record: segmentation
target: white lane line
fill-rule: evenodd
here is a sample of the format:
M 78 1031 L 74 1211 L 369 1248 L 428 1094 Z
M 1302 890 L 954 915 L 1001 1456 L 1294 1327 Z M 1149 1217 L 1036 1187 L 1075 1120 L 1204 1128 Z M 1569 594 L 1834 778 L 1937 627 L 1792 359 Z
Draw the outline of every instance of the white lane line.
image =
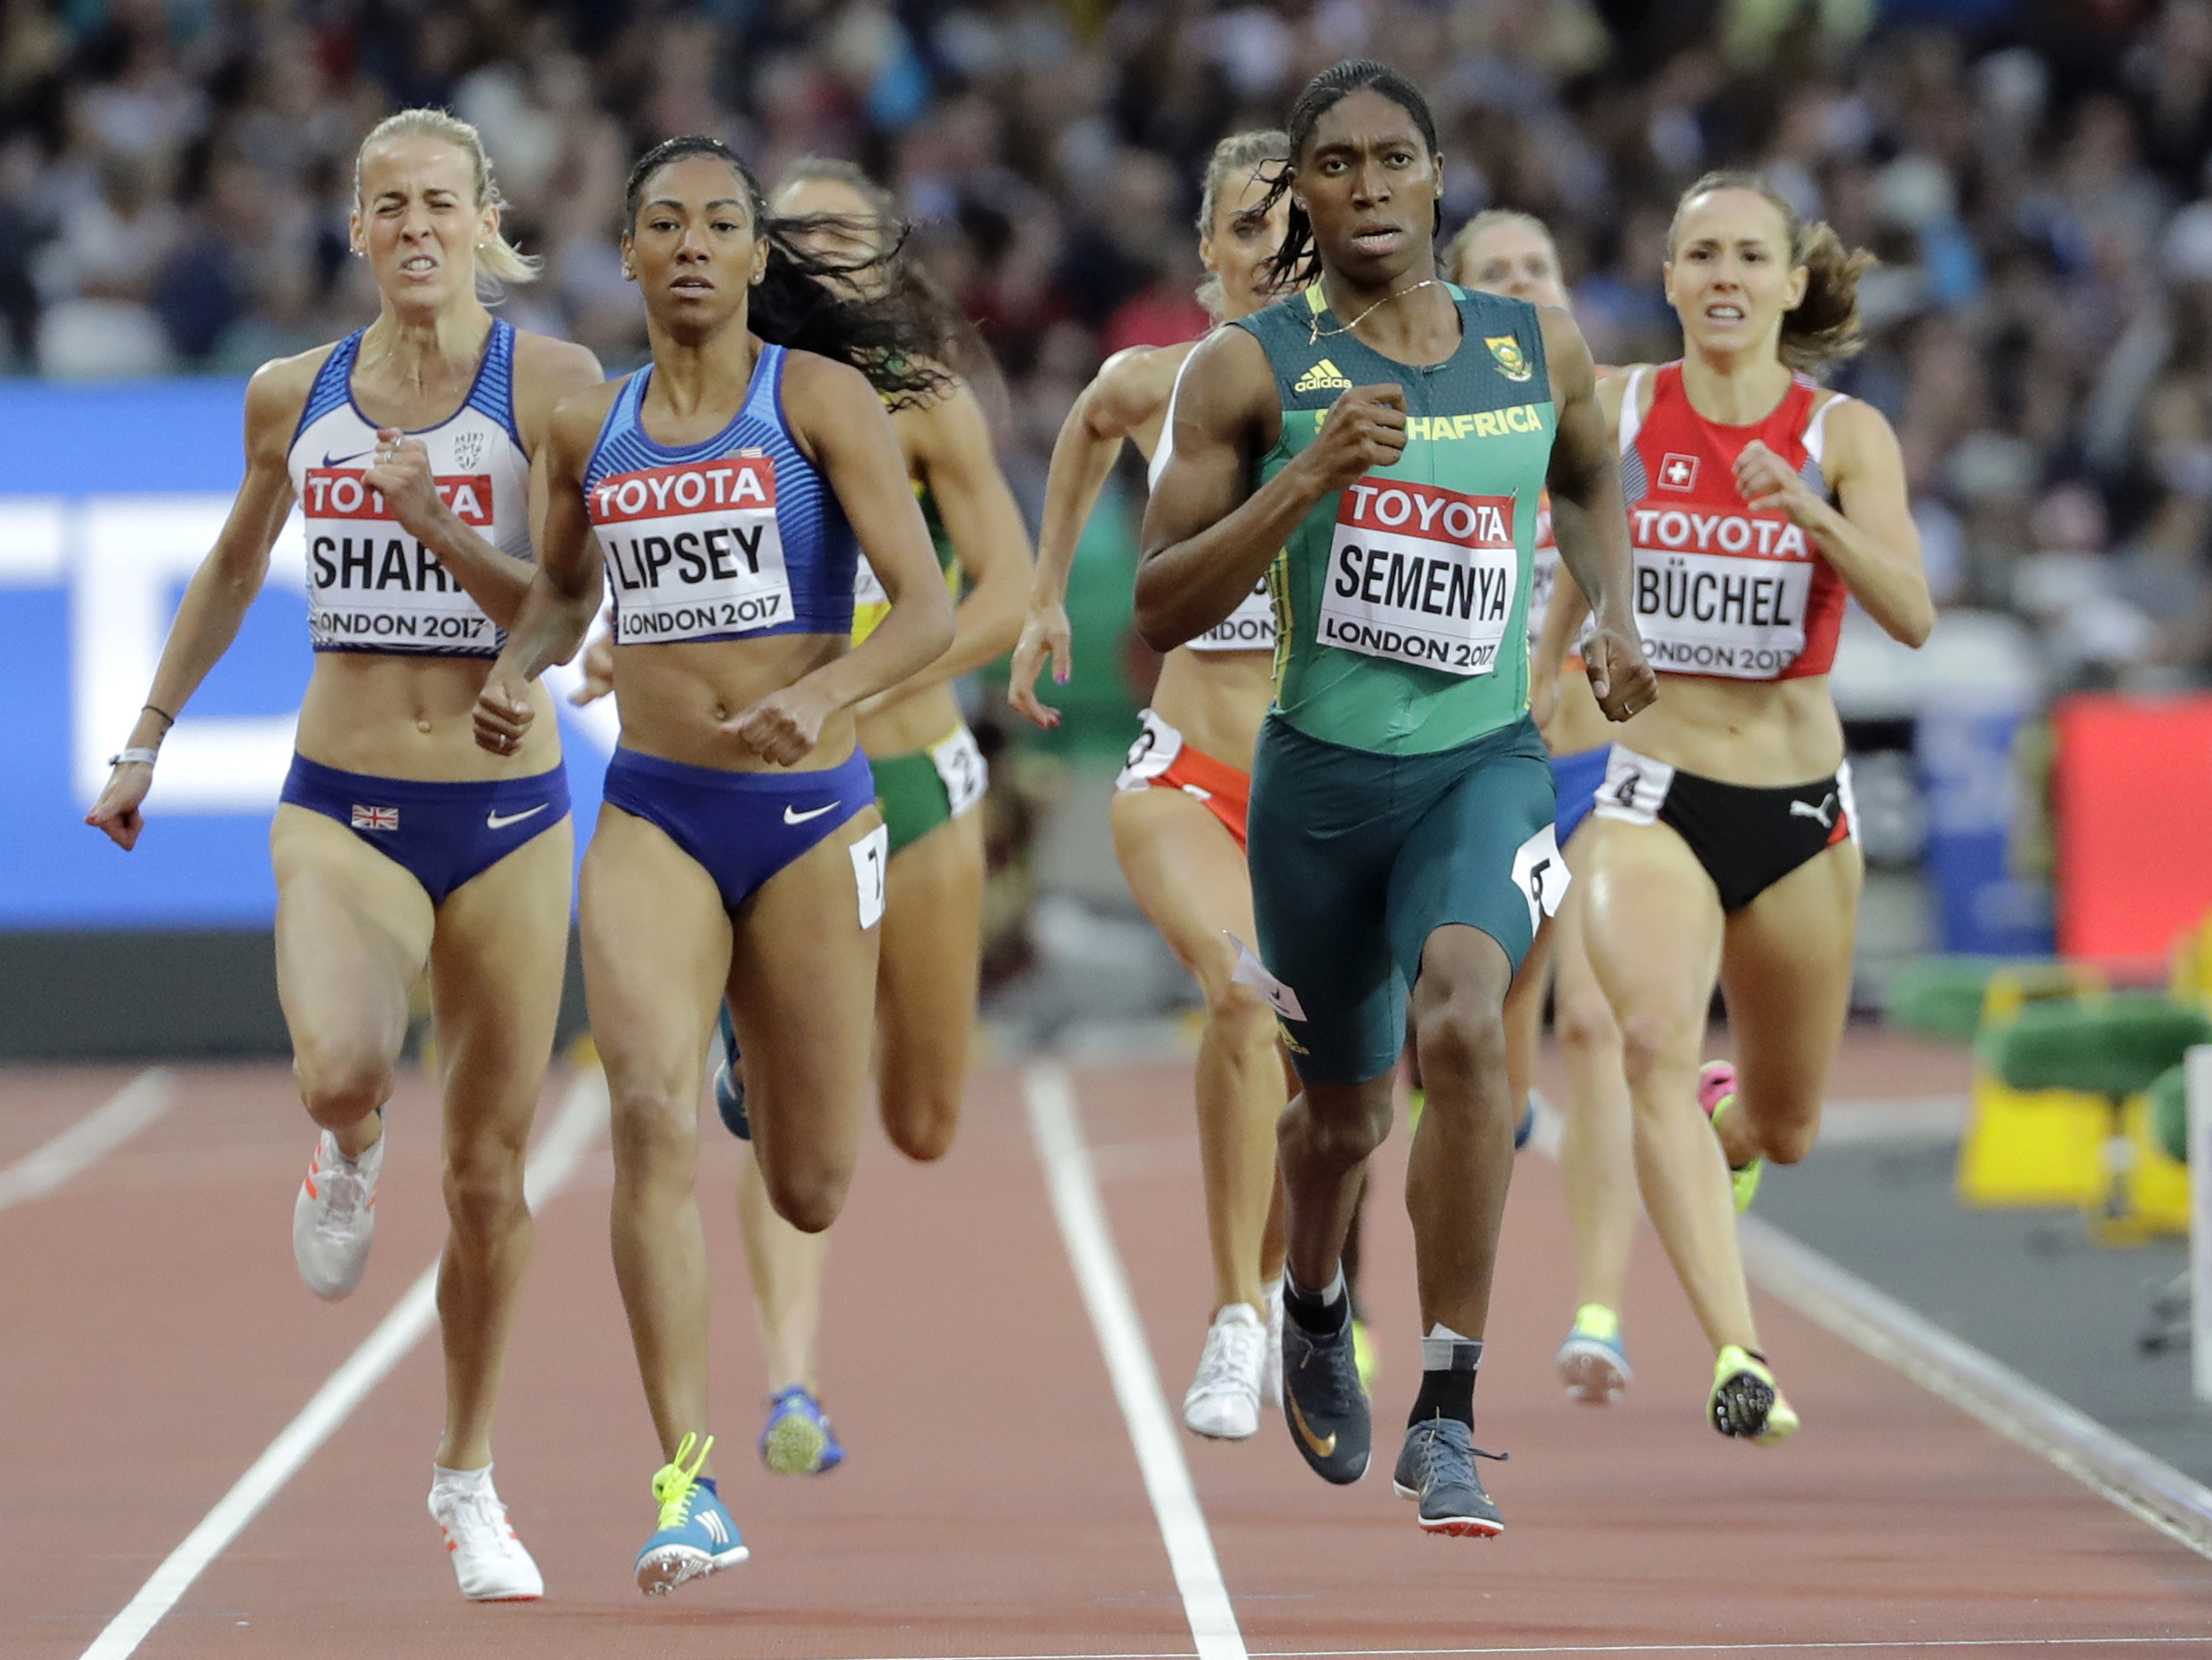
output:
M 1031 1133 L 1046 1171 L 1053 1208 L 1121 1409 L 1201 1660 L 1248 1660 L 1248 1655 L 1147 1341 L 1107 1222 L 1082 1132 L 1074 1087 L 1064 1066 L 1041 1062 L 1025 1071 L 1024 1093 Z
M 1760 1655 L 1856 1651 L 1932 1651 L 2137 1646 L 2207 1644 L 2207 1634 L 2186 1635 L 1881 1639 L 1674 1644 L 1567 1645 L 1467 1647 L 1250 1651 L 1248 1660 L 1418 1660 L 1475 1655 Z M 1188 1652 L 1146 1652 L 897 1657 L 901 1660 L 1199 1660 Z
M 149 1124 L 169 1107 L 174 1093 L 174 1074 L 161 1067 L 143 1072 L 100 1106 L 18 1162 L 0 1171 L 0 1210 L 53 1190 Z
M 81 1660 L 126 1660 L 197 1579 L 435 1324 L 436 1261 L 417 1279 L 361 1346 L 342 1364 L 207 1515 L 183 1541 L 87 1649 Z M 526 1168 L 526 1195 L 535 1211 L 565 1186 L 606 1119 L 607 1094 L 603 1075 L 594 1067 L 580 1074 Z
M 1738 1221 L 1743 1265 L 1752 1283 L 1831 1331 L 2199 1554 L 2212 1557 L 2212 1492 L 1779 1228 L 1748 1215 Z

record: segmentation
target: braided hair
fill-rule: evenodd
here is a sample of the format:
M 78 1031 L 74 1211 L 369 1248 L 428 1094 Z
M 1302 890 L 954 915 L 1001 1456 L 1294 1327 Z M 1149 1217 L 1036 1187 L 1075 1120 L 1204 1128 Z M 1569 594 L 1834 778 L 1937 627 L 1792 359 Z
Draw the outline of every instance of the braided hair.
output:
M 906 299 L 907 276 L 897 256 L 904 241 L 903 227 L 873 251 L 854 258 L 812 253 L 793 238 L 793 224 L 771 215 L 758 181 L 744 160 L 717 138 L 688 134 L 664 141 L 641 156 L 630 174 L 625 194 L 627 223 L 633 231 L 652 176 L 669 164 L 695 156 L 710 157 L 726 165 L 744 184 L 756 237 L 767 244 L 766 266 L 748 301 L 748 326 L 762 340 L 816 354 L 858 369 L 895 410 L 927 401 L 945 387 L 947 373 L 933 360 L 937 343 Z
M 1277 175 L 1268 194 L 1256 211 L 1265 213 L 1291 190 L 1296 167 L 1313 139 L 1320 118 L 1351 93 L 1369 89 L 1397 104 L 1412 119 L 1431 157 L 1438 152 L 1436 123 L 1424 96 L 1404 76 L 1376 60 L 1343 60 L 1313 77 L 1293 103 L 1285 123 L 1292 165 Z M 1320 270 L 1320 258 L 1308 215 L 1292 199 L 1284 242 L 1267 262 L 1276 286 L 1286 290 L 1306 284 Z M 1441 226 L 1441 203 L 1438 199 L 1432 233 Z

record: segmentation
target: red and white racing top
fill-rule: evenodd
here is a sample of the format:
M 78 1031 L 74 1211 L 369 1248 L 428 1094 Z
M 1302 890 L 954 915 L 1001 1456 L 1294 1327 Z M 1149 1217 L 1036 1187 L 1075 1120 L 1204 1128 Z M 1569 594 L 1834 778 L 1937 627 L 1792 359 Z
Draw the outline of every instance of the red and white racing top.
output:
M 1761 440 L 1823 498 L 1830 494 L 1821 466 L 1825 422 L 1842 396 L 1818 403 L 1818 384 L 1799 374 L 1776 408 L 1760 422 L 1737 427 L 1709 422 L 1691 408 L 1678 363 L 1633 371 L 1623 395 L 1618 436 L 1635 564 L 1635 611 L 1647 657 L 1658 672 L 1767 681 L 1828 674 L 1831 667 L 1847 594 L 1843 583 L 1806 532 L 1778 509 L 1749 510 L 1736 484 L 1733 464 L 1747 443 Z M 1650 408 L 1638 414 L 1646 380 L 1654 383 Z

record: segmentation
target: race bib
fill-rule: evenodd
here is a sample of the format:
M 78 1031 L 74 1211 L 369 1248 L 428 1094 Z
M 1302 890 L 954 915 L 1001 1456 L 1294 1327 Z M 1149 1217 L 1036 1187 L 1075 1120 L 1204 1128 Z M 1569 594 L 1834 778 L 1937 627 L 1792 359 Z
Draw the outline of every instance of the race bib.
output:
M 972 731 L 964 724 L 949 735 L 926 751 L 947 792 L 951 817 L 957 818 L 977 804 L 987 792 L 988 768 Z
M 1224 651 L 1274 649 L 1277 638 L 1275 612 L 1267 581 L 1264 575 L 1227 619 L 1186 643 L 1192 651 Z
M 849 848 L 855 876 L 860 928 L 864 931 L 874 926 L 883 916 L 886 905 L 886 870 L 888 860 L 888 829 L 879 824 Z
M 1422 483 L 1381 481 L 1370 478 L 1343 490 L 1317 626 L 1319 643 L 1465 677 L 1494 673 L 1513 607 L 1519 570 L 1512 497 L 1476 497 Z
M 1609 750 L 1605 778 L 1595 796 L 1593 809 L 1598 817 L 1646 827 L 1656 822 L 1669 791 L 1676 769 L 1669 764 L 1659 762 L 1617 744 Z
M 400 527 L 381 493 L 366 484 L 361 469 L 309 467 L 306 471 L 299 498 L 306 524 L 310 639 L 316 648 L 494 656 L 501 644 L 500 632 L 432 552 Z M 493 531 L 493 480 L 489 473 L 436 477 L 437 495 L 458 517 L 489 538 Z
M 1141 732 L 1129 750 L 1115 786 L 1120 791 L 1140 791 L 1147 788 L 1172 767 L 1182 745 L 1182 734 L 1148 707 L 1140 712 Z
M 612 475 L 589 489 L 586 500 L 613 579 L 618 644 L 660 643 L 751 632 L 791 622 L 793 602 L 776 518 L 774 464 L 768 456 L 742 454 Z
M 1639 507 L 1634 513 L 1635 612 L 1647 659 L 1657 671 L 1752 679 L 1774 678 L 1786 672 L 1806 648 L 1805 621 L 1815 567 L 1802 529 L 1786 521 L 1735 514 Z
M 1532 930 L 1541 925 L 1542 917 L 1557 915 L 1571 876 L 1557 845 L 1555 824 L 1546 823 L 1517 849 L 1512 877 L 1528 901 Z

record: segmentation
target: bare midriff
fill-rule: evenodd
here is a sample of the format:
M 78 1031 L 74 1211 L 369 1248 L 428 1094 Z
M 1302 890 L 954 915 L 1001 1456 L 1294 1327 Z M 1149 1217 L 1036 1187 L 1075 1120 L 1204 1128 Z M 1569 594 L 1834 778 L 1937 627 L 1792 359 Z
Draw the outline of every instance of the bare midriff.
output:
M 1832 774 L 1844 758 L 1843 730 L 1824 676 L 1758 682 L 1661 674 L 1658 700 L 1624 725 L 1612 728 L 1618 741 L 1651 758 L 1717 781 L 1748 786 L 1786 786 Z
M 614 688 L 622 716 L 622 745 L 644 754 L 689 765 L 725 771 L 777 773 L 818 770 L 840 764 L 855 747 L 854 721 L 849 710 L 837 711 L 824 721 L 814 747 L 803 760 L 786 769 L 756 754 L 723 726 L 761 700 L 847 652 L 850 640 L 841 634 L 784 634 L 751 640 L 697 641 L 623 646 L 615 651 Z
M 1180 647 L 1167 653 L 1150 706 L 1181 734 L 1185 743 L 1222 763 L 1248 773 L 1252 767 L 1258 732 L 1272 697 L 1273 652 L 1263 650 L 1196 652 Z
M 296 748 L 304 758 L 324 765 L 368 775 L 432 782 L 475 782 L 535 775 L 560 765 L 562 752 L 554 702 L 540 681 L 531 688 L 536 718 L 517 751 L 497 756 L 477 746 L 472 713 L 494 659 L 488 658 L 425 658 L 381 653 L 326 651 L 318 653 L 298 723 Z

